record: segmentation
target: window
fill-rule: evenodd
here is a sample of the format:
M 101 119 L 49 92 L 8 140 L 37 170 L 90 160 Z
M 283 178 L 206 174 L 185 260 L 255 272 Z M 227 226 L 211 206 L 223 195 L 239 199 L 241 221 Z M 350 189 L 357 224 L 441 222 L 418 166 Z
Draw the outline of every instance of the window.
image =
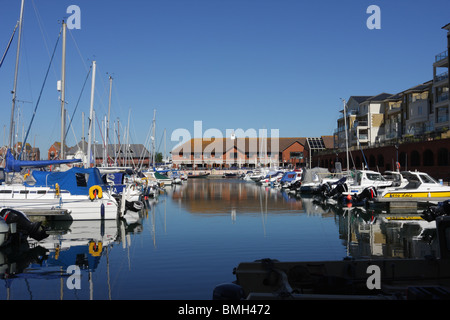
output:
M 438 183 L 435 180 L 428 175 L 426 174 L 420 174 L 420 176 L 421 180 L 425 183 Z
M 438 150 L 438 166 L 447 166 L 449 163 L 449 156 L 448 158 L 449 153 L 447 148 L 442 148 Z
M 438 123 L 447 122 L 449 118 L 448 115 L 448 107 L 441 107 L 436 109 L 437 110 L 436 115 L 436 122 Z
M 368 173 L 367 172 L 367 177 L 369 180 L 378 181 L 383 181 L 384 179 L 380 174 Z
M 303 152 L 290 152 L 290 158 L 293 159 L 303 159 Z
M 434 156 L 432 151 L 428 149 L 424 151 L 423 156 L 423 165 L 426 166 L 433 166 L 434 164 Z
M 77 173 L 75 174 L 76 178 L 76 182 L 78 187 L 87 187 L 87 182 L 89 175 L 87 174 Z

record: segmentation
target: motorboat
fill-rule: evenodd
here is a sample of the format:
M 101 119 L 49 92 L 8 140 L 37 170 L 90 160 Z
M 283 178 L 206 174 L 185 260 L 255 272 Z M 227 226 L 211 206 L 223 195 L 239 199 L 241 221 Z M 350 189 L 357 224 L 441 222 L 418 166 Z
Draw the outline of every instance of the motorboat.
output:
M 405 198 L 419 201 L 422 200 L 444 200 L 450 198 L 450 186 L 446 186 L 438 182 L 426 173 L 417 171 L 402 171 L 401 174 L 408 182 L 404 187 L 392 188 L 387 188 L 381 193 L 379 193 L 379 197 L 384 199 L 401 198 Z
M 369 170 L 357 170 L 353 172 L 353 179 L 351 183 L 348 183 L 348 194 L 358 194 L 368 187 L 374 187 L 377 191 L 384 188 L 391 187 L 393 182 L 389 180 L 386 180 L 380 172 Z
M 264 186 L 272 185 L 276 183 L 282 177 L 284 173 L 281 171 L 270 171 L 266 176 L 258 181 L 257 180 L 257 184 L 260 184 Z
M 201 178 L 205 178 L 209 176 L 210 174 L 211 173 L 201 172 L 199 173 L 190 173 L 187 175 L 188 179 Z
M 324 168 L 316 167 L 309 169 L 305 169 L 303 173 L 302 182 L 299 191 L 304 194 L 318 193 L 321 189 L 322 184 L 327 183 L 332 183 L 338 180 L 338 178 L 330 177 L 330 173 L 328 169 Z
M 302 171 L 287 171 L 289 172 L 285 172 L 280 181 L 280 184 L 281 188 L 287 188 L 297 182 L 302 180 Z
M 387 180 L 378 172 L 370 170 L 357 170 L 351 172 L 348 176 L 341 179 L 334 183 L 329 183 L 321 185 L 321 191 L 322 195 L 332 202 L 344 204 L 352 203 L 354 205 L 366 205 L 368 201 L 375 201 L 382 190 L 391 186 L 392 186 L 393 180 Z
M 149 181 L 156 181 L 161 187 L 164 186 L 168 186 L 172 185 L 173 181 L 172 178 L 169 177 L 157 171 L 146 171 L 148 172 L 143 172 Z
M 390 181 L 392 181 L 392 187 L 403 187 L 407 185 L 408 184 L 408 180 L 404 178 L 400 171 L 392 171 L 388 170 L 383 173 L 383 177 L 387 180 Z

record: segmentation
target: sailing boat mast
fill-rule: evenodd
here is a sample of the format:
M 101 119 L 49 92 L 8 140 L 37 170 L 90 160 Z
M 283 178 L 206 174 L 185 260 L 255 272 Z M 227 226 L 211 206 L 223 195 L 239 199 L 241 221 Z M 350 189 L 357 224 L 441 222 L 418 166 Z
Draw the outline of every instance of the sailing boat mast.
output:
M 108 114 L 106 124 L 106 131 L 105 154 L 104 159 L 106 159 L 107 155 L 107 149 L 109 141 L 109 137 L 110 121 L 110 117 L 111 101 L 112 83 L 113 78 L 110 75 L 109 77 L 109 81 L 110 85 L 109 92 Z M 107 166 L 107 162 L 106 160 L 106 164 Z
M 65 143 L 65 74 L 66 46 L 66 24 L 64 20 L 62 22 L 63 33 L 62 52 L 62 63 L 61 86 L 61 143 L 60 158 L 62 161 L 65 157 L 65 147 L 64 149 Z
M 343 103 L 344 120 L 345 132 L 346 149 L 347 167 L 347 174 L 349 174 L 349 159 L 348 142 L 348 133 L 347 122 L 346 118 L 347 118 L 346 104 L 346 100 L 344 99 L 342 99 Z
M 14 142 L 14 116 L 15 110 L 16 94 L 18 74 L 19 60 L 20 54 L 20 50 L 22 31 L 24 4 L 24 0 L 22 0 L 21 3 L 20 15 L 19 22 L 19 30 L 17 50 L 16 55 L 16 59 L 15 72 L 13 89 L 12 94 L 13 94 L 12 103 L 11 117 L 10 124 L 9 147 L 11 149 L 13 148 Z
M 155 138 L 155 125 L 156 109 L 154 109 L 154 114 L 152 126 L 153 133 L 152 150 L 152 164 L 155 169 Z
M 92 81 L 91 88 L 90 109 L 89 123 L 88 132 L 88 142 L 87 161 L 87 168 L 91 168 L 91 146 L 92 134 L 94 106 L 95 81 L 96 69 L 96 61 L 92 61 Z

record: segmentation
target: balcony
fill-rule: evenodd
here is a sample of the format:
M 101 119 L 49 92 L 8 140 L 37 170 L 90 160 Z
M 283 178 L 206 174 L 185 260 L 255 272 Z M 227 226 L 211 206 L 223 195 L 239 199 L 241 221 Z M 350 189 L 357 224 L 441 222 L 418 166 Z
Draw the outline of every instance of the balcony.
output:
M 357 120 L 354 123 L 354 127 L 367 127 L 368 125 L 368 121 L 364 120 L 363 121 Z
M 437 95 L 436 98 L 435 102 L 437 103 L 441 102 L 446 101 L 449 99 L 449 92 L 444 92 L 442 93 Z
M 358 114 L 358 111 L 356 110 L 347 110 L 346 115 L 346 117 L 354 116 Z M 344 117 L 344 113 L 342 109 L 341 111 L 342 115 L 339 116 L 338 120 L 341 119 L 345 118 Z
M 435 56 L 435 62 L 439 62 L 439 61 L 443 60 L 448 57 L 448 50 L 446 50 L 440 53 Z
M 363 133 L 360 133 L 358 138 L 360 142 L 367 142 L 369 140 L 368 135 L 367 133 L 361 134 Z
M 438 116 L 436 120 L 436 124 L 447 123 L 449 119 L 448 113 L 447 115 Z
M 440 82 L 441 81 L 448 79 L 448 71 L 444 72 L 440 74 L 435 76 L 434 81 L 436 83 Z

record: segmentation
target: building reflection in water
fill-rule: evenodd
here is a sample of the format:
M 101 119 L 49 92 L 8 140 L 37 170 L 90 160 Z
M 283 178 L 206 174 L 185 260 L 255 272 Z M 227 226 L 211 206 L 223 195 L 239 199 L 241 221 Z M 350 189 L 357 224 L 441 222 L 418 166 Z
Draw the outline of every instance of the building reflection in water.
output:
M 285 212 L 299 211 L 303 210 L 302 202 L 283 194 L 278 190 L 273 188 L 260 186 L 253 182 L 243 182 L 239 180 L 205 179 L 195 179 L 169 190 L 171 198 L 182 206 L 189 212 L 193 214 L 230 214 L 234 220 L 237 213 L 260 213 L 262 209 L 268 212 L 276 213 Z
M 439 253 L 434 222 L 429 223 L 419 218 L 420 214 L 416 212 L 403 214 L 360 208 L 346 208 L 324 205 L 314 197 L 307 197 L 299 198 L 287 195 L 279 190 L 268 187 L 263 187 L 252 182 L 244 182 L 237 180 L 223 180 L 204 179 L 200 180 L 193 180 L 169 190 L 169 196 L 177 203 L 192 214 L 228 214 L 235 223 L 237 214 L 265 213 L 269 214 L 292 213 L 314 215 L 319 215 L 325 218 L 334 218 L 338 226 L 339 236 L 347 250 L 347 255 L 356 258 L 421 258 L 428 255 L 435 256 Z

